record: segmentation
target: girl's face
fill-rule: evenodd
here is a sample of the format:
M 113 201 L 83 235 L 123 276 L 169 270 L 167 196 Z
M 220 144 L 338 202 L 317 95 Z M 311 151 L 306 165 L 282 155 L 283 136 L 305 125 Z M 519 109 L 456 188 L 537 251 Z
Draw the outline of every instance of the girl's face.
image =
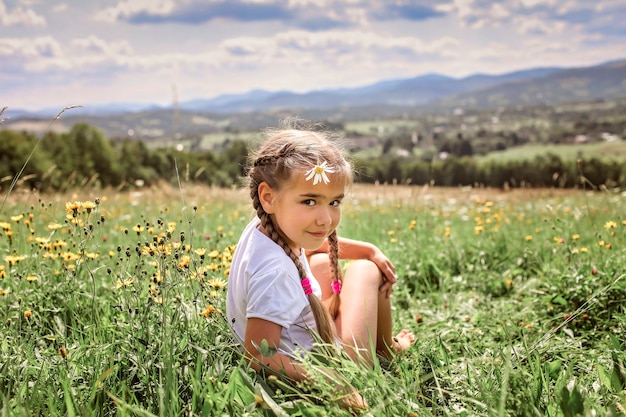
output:
M 297 252 L 302 248 L 309 250 L 314 250 L 320 247 L 326 238 L 335 230 L 339 223 L 341 214 L 340 205 L 344 197 L 346 183 L 342 177 L 332 173 L 328 174 L 330 181 L 327 185 L 322 181 L 313 186 L 313 180 L 305 180 L 306 176 L 303 172 L 294 174 L 291 180 L 279 191 L 274 190 L 264 183 L 259 186 L 259 197 L 266 212 L 271 215 L 287 238 L 288 245 Z

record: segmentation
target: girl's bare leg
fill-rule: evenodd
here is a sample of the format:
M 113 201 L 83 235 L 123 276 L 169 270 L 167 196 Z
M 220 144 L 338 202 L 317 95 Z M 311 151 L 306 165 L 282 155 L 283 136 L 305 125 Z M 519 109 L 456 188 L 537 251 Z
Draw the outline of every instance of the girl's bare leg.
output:
M 357 360 L 357 356 L 369 363 L 373 363 L 373 353 L 371 347 L 375 348 L 376 352 L 388 358 L 395 352 L 403 350 L 411 346 L 415 339 L 415 335 L 404 329 L 393 338 L 392 333 L 392 316 L 390 299 L 381 294 L 379 289 L 383 282 L 382 274 L 378 268 L 373 262 L 366 260 L 357 260 L 350 264 L 343 277 L 340 312 L 335 321 L 337 331 L 352 358 Z M 332 295 L 330 271 L 327 254 L 316 254 L 308 258 L 314 275 L 321 284 L 323 293 L 322 297 L 323 301 Z

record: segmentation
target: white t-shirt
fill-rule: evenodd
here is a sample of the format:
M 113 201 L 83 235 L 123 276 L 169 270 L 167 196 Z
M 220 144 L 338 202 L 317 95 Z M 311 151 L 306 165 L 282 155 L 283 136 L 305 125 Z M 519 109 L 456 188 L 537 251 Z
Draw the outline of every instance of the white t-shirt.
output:
M 283 249 L 258 229 L 259 219 L 255 218 L 244 229 L 235 250 L 229 274 L 226 312 L 234 334 L 241 344 L 243 343 L 248 318 L 260 318 L 280 325 L 282 328 L 279 352 L 297 359 L 299 350 L 312 351 L 314 338 L 311 333 L 315 332 L 316 326 L 308 298 L 304 292 L 296 266 Z M 303 250 L 300 259 L 310 280 L 313 292 L 316 296 L 321 297 L 321 287 L 312 274 Z

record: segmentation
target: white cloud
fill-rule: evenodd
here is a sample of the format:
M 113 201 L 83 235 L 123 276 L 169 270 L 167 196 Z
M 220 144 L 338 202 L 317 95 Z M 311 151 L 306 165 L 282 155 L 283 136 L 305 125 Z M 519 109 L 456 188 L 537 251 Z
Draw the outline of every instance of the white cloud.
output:
M 53 38 L 49 36 L 44 37 L 28 38 L 0 38 L 0 56 L 10 56 L 27 58 L 29 59 L 47 57 L 57 57 L 62 55 L 62 50 L 60 44 Z
M 119 2 L 116 6 L 110 7 L 98 12 L 94 17 L 95 20 L 112 23 L 122 20 L 138 13 L 146 13 L 160 15 L 166 15 L 172 12 L 176 7 L 176 2 L 172 0 L 161 0 L 157 1 L 147 0 L 125 0 Z
M 9 10 L 2 0 L 0 0 L 0 27 L 5 26 L 46 26 L 46 20 L 43 16 L 39 15 L 29 8 L 25 8 L 20 5 L 16 6 L 13 10 Z
M 80 49 L 93 54 L 100 54 L 111 57 L 121 55 L 128 55 L 132 54 L 133 48 L 127 40 L 109 42 L 93 35 L 89 36 L 90 37 L 73 39 L 71 43 L 74 46 Z
M 514 25 L 518 32 L 522 34 L 528 34 L 532 33 L 537 34 L 554 34 L 563 33 L 567 26 L 566 22 L 558 21 L 546 21 L 532 15 L 531 17 L 517 17 L 513 19 Z

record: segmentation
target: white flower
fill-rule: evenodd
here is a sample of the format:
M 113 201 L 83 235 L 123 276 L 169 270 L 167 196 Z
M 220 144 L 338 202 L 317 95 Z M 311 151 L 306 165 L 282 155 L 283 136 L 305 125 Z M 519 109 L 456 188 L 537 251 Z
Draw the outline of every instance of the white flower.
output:
M 321 164 L 315 166 L 309 170 L 305 173 L 307 181 L 313 179 L 313 185 L 315 185 L 322 181 L 327 185 L 330 181 L 326 173 L 333 173 L 335 170 L 327 166 L 327 162 L 325 161 Z

